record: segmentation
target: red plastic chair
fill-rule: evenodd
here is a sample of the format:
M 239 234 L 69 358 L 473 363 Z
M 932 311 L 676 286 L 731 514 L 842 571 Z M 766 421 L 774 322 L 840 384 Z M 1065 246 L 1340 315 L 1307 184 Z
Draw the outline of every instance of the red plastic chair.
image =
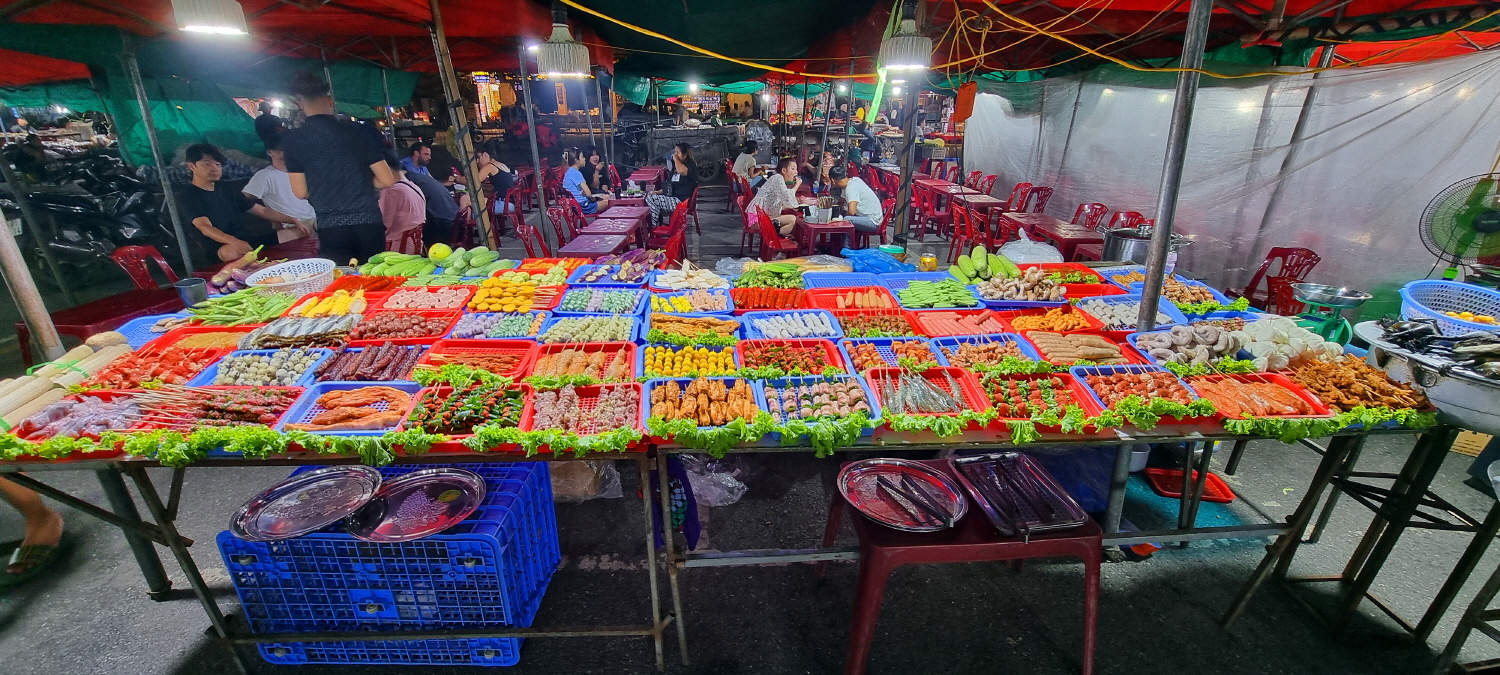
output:
M 1024 212 L 1026 204 L 1029 200 L 1030 193 L 1032 189 L 1032 184 L 1023 182 L 1015 185 L 1003 208 L 1007 211 Z
M 773 220 L 761 209 L 757 207 L 755 210 L 761 236 L 760 257 L 761 261 L 771 261 L 777 253 L 787 254 L 796 254 L 801 252 L 803 245 L 793 239 L 781 236 Z
M 979 183 L 977 190 L 984 194 L 989 195 L 998 177 L 999 176 L 991 174 L 993 175 L 986 175 Z
M 887 579 L 900 566 L 911 564 L 973 562 L 1009 560 L 1018 562 L 1033 558 L 1066 557 L 1079 558 L 1084 564 L 1082 675 L 1093 675 L 1100 590 L 1100 569 L 1102 557 L 1102 530 L 1092 519 L 1075 529 L 1034 534 L 1027 538 L 1002 536 L 982 514 L 972 509 L 950 529 L 933 533 L 909 533 L 881 526 L 858 514 L 851 513 L 850 518 L 860 546 L 859 571 L 854 606 L 846 652 L 845 675 L 860 675 L 866 671 L 870 647 L 873 643 Z M 836 539 L 847 504 L 842 495 L 835 493 L 825 528 L 823 548 L 831 547 Z M 956 479 L 944 460 L 928 460 L 923 463 Z M 827 563 L 817 563 L 817 573 L 821 576 Z
M 1107 206 L 1101 203 L 1088 203 L 1078 205 L 1071 223 L 1085 226 L 1098 231 L 1105 216 L 1109 211 Z
M 522 220 L 517 224 L 516 231 L 517 238 L 521 240 L 527 252 L 527 256 L 532 258 L 543 257 L 550 257 L 551 253 L 544 239 L 536 227 Z M 532 246 L 535 241 L 535 248 Z
M 625 184 L 614 164 L 609 164 L 607 168 L 609 180 L 612 185 L 618 188 L 623 188 Z
M 474 244 L 474 237 L 477 230 L 477 223 L 473 214 L 472 207 L 463 207 L 455 216 L 449 242 L 450 246 L 457 247 L 471 248 Z
M 1303 282 L 1311 270 L 1321 259 L 1319 255 L 1307 248 L 1273 247 L 1268 253 L 1262 264 L 1245 287 L 1226 290 L 1226 295 L 1232 298 L 1247 297 L 1252 306 L 1272 311 L 1272 307 L 1283 310 L 1281 298 L 1272 287 L 1278 285 L 1287 285 Z M 1274 263 L 1280 262 L 1275 275 L 1269 274 Z M 1263 279 L 1267 282 L 1265 290 L 1260 288 Z M 1296 304 L 1300 313 L 1300 304 L 1292 301 L 1288 304 Z
M 726 173 L 728 188 L 726 192 L 727 202 L 725 213 L 734 213 L 738 204 L 738 198 L 748 193 L 749 189 L 748 181 L 732 171 L 732 163 L 726 161 L 726 165 L 728 169 Z
M 747 248 L 755 245 L 756 238 L 759 234 L 759 226 L 749 210 L 749 203 L 752 199 L 747 195 L 740 195 L 737 202 L 742 218 L 742 237 L 739 254 L 742 258 Z
M 122 268 L 140 290 L 154 290 L 160 287 L 152 277 L 148 262 L 154 260 L 158 268 L 163 272 L 169 283 L 178 282 L 179 278 L 160 252 L 153 246 L 124 246 L 116 249 L 111 255 L 112 259 Z
M 952 200 L 931 189 L 922 188 L 923 235 L 929 225 L 938 236 L 952 236 Z M 940 199 L 944 202 L 941 208 L 937 205 Z
M 422 231 L 420 227 L 402 232 L 395 240 L 387 239 L 385 243 L 386 250 L 406 254 L 422 253 L 423 249 L 422 244 Z
M 685 234 L 691 200 L 679 202 L 672 214 L 666 227 L 658 227 L 650 231 L 645 243 L 645 248 L 664 248 L 673 237 Z
M 564 230 L 565 226 L 571 228 L 570 215 L 567 207 L 551 207 L 546 210 L 547 218 L 550 223 L 555 235 L 557 244 L 560 247 L 570 241 Z
M 1102 257 L 1102 244 L 1080 244 L 1074 248 L 1074 253 L 1071 262 L 1092 261 L 1099 261 Z
M 1109 229 L 1128 227 L 1135 227 L 1147 221 L 1144 216 L 1138 212 L 1130 211 L 1117 211 L 1112 217 L 1108 226 Z
M 685 203 L 688 203 L 687 216 L 691 219 L 697 234 L 701 237 L 702 233 L 701 228 L 701 223 L 698 216 L 698 204 L 699 188 L 695 187 L 693 192 L 690 197 Z
M 180 280 L 156 248 L 148 246 L 132 246 L 117 249 L 111 255 L 136 285 L 136 289 L 49 314 L 58 333 L 84 340 L 93 335 L 115 329 L 131 319 L 142 316 L 169 313 L 182 309 L 184 305 L 175 288 L 160 288 L 150 275 L 147 259 L 154 259 L 171 283 Z M 31 335 L 26 322 L 16 322 L 15 328 L 24 366 L 29 368 L 35 363 L 30 347 Z
M 972 237 L 969 220 L 970 214 L 967 209 L 954 207 L 951 214 L 952 226 L 949 244 L 948 254 L 946 259 L 949 264 L 954 264 L 959 254 L 963 251 Z
M 1027 208 L 1027 203 L 1034 199 L 1033 213 L 1042 213 L 1051 197 L 1053 193 L 1053 189 L 1049 187 L 1033 187 L 1027 197 L 1022 201 L 1021 206 L 1017 211 L 1025 212 Z
M 882 207 L 882 219 L 875 233 L 855 231 L 855 248 L 860 249 L 868 248 L 871 236 L 878 236 L 881 244 L 888 243 L 888 225 L 895 209 L 895 198 L 884 200 Z
M 983 175 L 982 171 L 975 170 L 975 171 L 970 172 L 964 182 L 964 185 L 972 189 L 978 190 L 979 182 Z
M 665 246 L 666 262 L 670 265 L 676 265 L 681 263 L 683 259 L 685 251 L 685 230 L 669 238 Z

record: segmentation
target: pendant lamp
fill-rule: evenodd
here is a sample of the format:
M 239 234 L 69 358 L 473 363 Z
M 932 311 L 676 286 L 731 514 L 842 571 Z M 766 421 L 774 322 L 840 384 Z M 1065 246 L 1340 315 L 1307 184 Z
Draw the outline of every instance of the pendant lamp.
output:
M 929 69 L 932 46 L 932 40 L 917 33 L 915 20 L 903 18 L 896 33 L 882 41 L 880 52 L 880 63 L 888 71 L 917 71 Z
M 172 0 L 172 7 L 179 30 L 190 32 L 220 35 L 248 35 L 248 30 L 243 9 L 239 3 L 234 0 Z
M 587 47 L 574 39 L 567 24 L 566 10 L 561 3 L 554 2 L 552 8 L 553 16 L 552 35 L 537 49 L 538 76 L 553 78 L 580 78 L 589 76 L 589 56 Z

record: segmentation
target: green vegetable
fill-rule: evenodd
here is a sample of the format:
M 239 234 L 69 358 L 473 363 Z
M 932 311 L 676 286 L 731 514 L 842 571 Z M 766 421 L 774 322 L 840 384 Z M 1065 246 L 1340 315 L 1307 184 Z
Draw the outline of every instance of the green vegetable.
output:
M 979 304 L 978 300 L 966 286 L 953 279 L 946 279 L 936 282 L 921 280 L 912 281 L 898 292 L 899 303 L 909 308 L 960 307 L 971 307 Z

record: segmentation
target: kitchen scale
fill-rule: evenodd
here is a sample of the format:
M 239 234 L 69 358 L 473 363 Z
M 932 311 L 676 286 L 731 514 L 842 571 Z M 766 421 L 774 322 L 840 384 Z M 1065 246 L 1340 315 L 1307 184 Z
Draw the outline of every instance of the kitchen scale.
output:
M 1342 345 L 1348 343 L 1353 334 L 1352 326 L 1343 316 L 1343 310 L 1357 307 L 1372 298 L 1372 294 L 1344 287 L 1305 283 L 1291 284 L 1296 300 L 1307 305 L 1303 313 L 1296 317 L 1297 324 L 1331 342 Z

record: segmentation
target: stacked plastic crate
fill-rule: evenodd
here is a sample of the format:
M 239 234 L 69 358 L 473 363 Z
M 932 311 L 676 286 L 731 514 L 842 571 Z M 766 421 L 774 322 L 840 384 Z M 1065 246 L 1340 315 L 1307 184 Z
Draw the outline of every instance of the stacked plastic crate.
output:
M 484 505 L 466 520 L 442 533 L 403 543 L 372 543 L 353 538 L 337 525 L 309 535 L 275 542 L 247 542 L 223 531 L 216 539 L 252 630 L 258 633 L 423 630 L 450 628 L 529 627 L 560 557 L 548 464 L 544 462 L 521 463 L 476 463 L 457 465 L 483 476 L 487 489 Z M 269 643 L 258 646 L 263 658 L 274 664 L 368 664 L 509 666 L 518 663 L 521 638 Z M 434 466 L 404 465 L 380 469 L 387 478 Z

